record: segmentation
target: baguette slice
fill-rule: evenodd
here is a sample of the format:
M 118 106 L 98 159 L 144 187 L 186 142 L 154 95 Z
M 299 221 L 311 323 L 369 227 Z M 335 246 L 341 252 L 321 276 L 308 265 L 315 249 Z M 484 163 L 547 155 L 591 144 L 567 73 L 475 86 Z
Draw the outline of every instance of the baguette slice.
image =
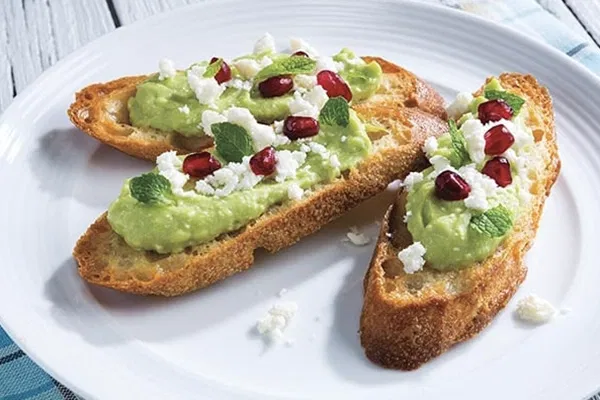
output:
M 533 129 L 537 149 L 541 157 L 541 162 L 533 180 L 531 191 L 532 201 L 516 222 L 513 231 L 492 256 L 482 262 L 464 268 L 458 271 L 440 272 L 427 268 L 411 275 L 406 274 L 397 256 L 398 251 L 412 244 L 412 238 L 403 221 L 406 197 L 405 192 L 400 192 L 395 202 L 386 213 L 372 260 L 364 281 L 364 303 L 360 324 L 360 338 L 367 357 L 375 363 L 388 368 L 411 370 L 446 351 L 455 344 L 473 337 L 489 324 L 496 314 L 506 305 L 526 275 L 523 257 L 532 244 L 537 230 L 544 203 L 561 169 L 554 128 L 554 118 L 551 98 L 546 88 L 541 87 L 532 75 L 504 74 L 499 77 L 503 87 L 525 98 L 529 108 L 528 125 Z
M 301 238 L 314 232 L 368 198 L 384 190 L 389 183 L 416 168 L 421 168 L 426 161 L 420 149 L 424 141 L 430 135 L 439 136 L 447 131 L 447 125 L 442 119 L 415 108 L 372 106 L 367 103 L 355 108 L 359 115 L 370 124 L 385 127 L 373 133 L 373 152 L 366 159 L 334 181 L 316 188 L 302 200 L 273 207 L 267 213 L 238 231 L 223 235 L 209 243 L 190 247 L 184 252 L 167 255 L 133 249 L 111 229 L 105 214 L 95 221 L 77 243 L 73 254 L 78 263 L 79 274 L 89 282 L 127 292 L 170 296 L 179 295 L 211 284 L 219 280 L 247 269 L 252 265 L 254 249 L 261 248 L 274 252 L 291 245 Z
M 151 75 L 125 77 L 105 83 L 93 84 L 76 93 L 76 98 L 68 110 L 69 117 L 73 124 L 86 133 L 104 143 L 132 156 L 153 161 L 163 152 L 175 150 L 181 155 L 212 146 L 212 140 L 208 137 L 190 138 L 175 132 L 164 132 L 149 128 L 140 128 L 130 125 L 127 100 L 135 94 L 137 86 Z M 445 116 L 445 111 L 440 96 L 429 86 L 410 72 L 388 61 L 374 57 L 363 57 L 366 62 L 375 61 L 380 64 L 384 73 L 383 81 L 379 91 L 366 102 L 372 106 L 377 105 L 393 107 L 398 106 L 417 107 L 438 116 Z

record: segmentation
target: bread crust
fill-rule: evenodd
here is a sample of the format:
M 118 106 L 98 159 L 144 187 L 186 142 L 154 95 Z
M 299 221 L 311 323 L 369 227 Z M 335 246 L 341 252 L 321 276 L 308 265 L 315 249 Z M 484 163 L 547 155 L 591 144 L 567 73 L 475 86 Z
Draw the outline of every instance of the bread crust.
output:
M 444 120 L 443 99 L 432 89 L 404 70 L 390 63 L 381 61 L 389 79 L 395 82 L 394 87 L 412 88 L 404 94 L 393 92 L 378 94 L 376 99 L 352 107 L 361 118 L 385 129 L 384 139 L 374 138 L 374 151 L 368 158 L 336 180 L 316 189 L 308 196 L 300 201 L 272 208 L 269 212 L 236 232 L 223 235 L 210 243 L 191 247 L 181 253 L 162 255 L 133 249 L 111 229 L 105 214 L 99 217 L 78 241 L 73 252 L 81 277 L 92 283 L 131 293 L 175 296 L 203 287 L 251 267 L 255 249 L 261 248 L 274 252 L 291 245 L 301 238 L 314 232 L 363 201 L 384 190 L 389 183 L 416 168 L 421 168 L 425 162 L 421 149 L 423 143 L 428 136 L 439 136 L 448 130 Z M 411 108 L 406 106 L 406 102 L 418 106 Z M 435 112 L 437 116 L 424 111 L 419 108 Z
M 153 161 L 165 151 L 175 150 L 179 154 L 185 154 L 207 148 L 213 144 L 209 137 L 189 138 L 176 132 L 164 132 L 149 128 L 138 128 L 130 124 L 127 102 L 129 98 L 135 95 L 137 85 L 151 76 L 149 75 L 123 77 L 109 82 L 92 84 L 76 93 L 75 100 L 70 106 L 67 113 L 72 123 L 85 133 L 106 144 L 134 157 Z M 442 97 L 427 84 L 410 72 L 390 62 L 378 57 L 362 57 L 366 62 L 375 61 L 381 65 L 384 75 L 380 89 L 367 103 L 371 105 L 417 107 L 445 119 L 445 111 Z
M 532 125 L 538 148 L 542 155 L 543 164 L 533 182 L 532 190 L 534 194 L 529 207 L 515 224 L 513 231 L 490 258 L 458 271 L 440 272 L 429 269 L 410 275 L 405 274 L 397 257 L 398 251 L 412 243 L 412 238 L 401 218 L 405 213 L 405 194 L 401 193 L 385 215 L 374 254 L 364 281 L 364 301 L 360 324 L 360 338 L 367 357 L 373 362 L 387 368 L 411 370 L 446 351 L 455 344 L 473 337 L 488 325 L 499 311 L 503 309 L 525 277 L 527 269 L 523 262 L 523 257 L 532 244 L 536 234 L 545 201 L 560 171 L 560 162 L 554 128 L 554 117 L 551 99 L 547 89 L 543 87 L 530 75 L 503 74 L 499 77 L 503 87 L 524 97 L 529 105 L 529 121 Z

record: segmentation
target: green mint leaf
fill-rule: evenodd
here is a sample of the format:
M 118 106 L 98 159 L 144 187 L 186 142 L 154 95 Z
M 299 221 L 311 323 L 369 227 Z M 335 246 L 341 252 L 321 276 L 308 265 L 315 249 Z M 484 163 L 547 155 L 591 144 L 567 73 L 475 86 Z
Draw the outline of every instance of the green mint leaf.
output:
M 252 155 L 254 153 L 251 138 L 246 129 L 241 126 L 227 122 L 223 122 L 221 123 L 216 123 L 211 125 L 211 129 L 214 135 L 215 144 L 217 151 L 222 158 L 228 162 L 241 162 L 243 157 Z
M 319 122 L 325 125 L 347 127 L 349 123 L 349 105 L 346 99 L 342 97 L 329 98 L 319 113 Z
M 164 176 L 153 173 L 147 173 L 140 176 L 132 178 L 129 183 L 130 192 L 133 197 L 140 202 L 148 204 L 153 204 L 167 201 L 165 197 L 172 193 L 170 183 Z
M 316 61 L 307 57 L 299 56 L 292 56 L 275 61 L 258 72 L 255 78 L 255 82 L 260 82 L 273 76 L 286 75 L 309 74 L 313 72 L 316 67 Z
M 472 216 L 470 224 L 475 230 L 492 238 L 501 237 L 505 235 L 512 227 L 512 219 L 509 211 L 502 205 L 497 206 L 484 212 L 484 213 Z
M 463 134 L 459 131 L 455 121 L 450 118 L 449 122 L 449 132 L 451 139 L 452 147 L 459 165 L 453 166 L 456 168 L 465 165 L 470 162 L 470 157 L 467 148 L 466 142 Z
M 203 75 L 203 77 L 208 78 L 214 78 L 221 68 L 223 63 L 223 59 L 222 58 L 218 58 L 215 62 L 210 63 L 207 67 Z
M 488 100 L 495 100 L 499 99 L 504 101 L 511 107 L 513 111 L 513 115 L 517 115 L 520 111 L 525 102 L 524 99 L 516 95 L 506 91 L 490 90 L 486 90 L 484 94 Z

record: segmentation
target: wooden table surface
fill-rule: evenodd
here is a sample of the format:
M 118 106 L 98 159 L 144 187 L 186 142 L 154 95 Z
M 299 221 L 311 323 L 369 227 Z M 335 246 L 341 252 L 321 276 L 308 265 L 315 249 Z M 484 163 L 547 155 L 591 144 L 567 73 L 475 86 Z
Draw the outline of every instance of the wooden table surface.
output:
M 0 0 L 0 113 L 10 104 L 13 98 L 30 84 L 46 69 L 65 56 L 88 42 L 117 28 L 168 10 L 198 2 L 203 0 Z M 543 7 L 587 41 L 597 48 L 600 44 L 600 0 L 535 0 Z M 449 0 L 426 0 L 424 1 L 449 3 Z M 595 400 L 600 400 L 600 396 L 594 396 Z

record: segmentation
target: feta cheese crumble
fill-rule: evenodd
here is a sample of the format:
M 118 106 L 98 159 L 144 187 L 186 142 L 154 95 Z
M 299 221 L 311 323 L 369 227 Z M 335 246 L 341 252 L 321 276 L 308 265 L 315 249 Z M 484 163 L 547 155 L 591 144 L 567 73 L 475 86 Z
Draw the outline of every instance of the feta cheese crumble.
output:
M 474 163 L 479 164 L 483 162 L 485 158 L 485 141 L 484 136 L 487 130 L 486 130 L 479 119 L 472 119 L 465 122 L 461 127 L 467 146 L 467 150 L 471 159 Z
M 533 294 L 531 294 L 523 298 L 518 301 L 516 311 L 519 318 L 524 321 L 537 324 L 541 324 L 549 322 L 554 317 L 557 312 L 556 308 L 548 301 Z
M 275 53 L 275 41 L 273 36 L 267 32 L 255 43 L 253 50 L 254 54 L 258 54 L 267 52 L 270 53 Z
M 297 170 L 306 160 L 306 155 L 304 152 L 298 151 L 281 150 L 276 152 L 277 160 L 275 178 L 276 182 L 282 182 L 289 178 L 295 178 Z
M 317 79 L 315 75 L 311 75 L 299 74 L 294 77 L 294 82 L 296 90 L 301 89 L 303 89 L 307 91 L 313 88 L 317 85 Z
M 432 136 L 426 139 L 423 146 L 422 150 L 426 153 L 427 157 L 432 157 L 434 152 L 438 149 L 438 142 L 436 138 Z
M 302 51 L 306 53 L 312 58 L 319 56 L 317 50 L 301 38 L 291 38 L 290 41 L 290 48 L 292 53 L 294 53 L 298 51 Z
M 232 62 L 232 64 L 237 70 L 242 77 L 246 79 L 250 79 L 254 78 L 259 71 L 260 71 L 261 67 L 258 62 L 252 59 L 243 59 Z
M 230 87 L 233 88 L 240 90 L 250 91 L 252 88 L 252 82 L 248 80 L 244 80 L 236 78 L 223 83 L 223 87 L 224 86 L 228 88 Z
M 334 61 L 332 57 L 323 56 L 316 59 L 316 71 L 317 73 L 324 70 L 329 70 L 337 73 L 338 72 L 343 69 L 344 66 L 343 63 Z
M 465 113 L 469 110 L 469 106 L 474 99 L 471 93 L 466 92 L 462 92 L 457 95 L 455 100 L 446 110 L 449 117 L 453 119 L 457 119 L 461 117 Z
M 156 160 L 157 167 L 159 174 L 166 178 L 170 182 L 173 193 L 181 196 L 185 196 L 193 194 L 192 192 L 186 192 L 182 189 L 189 179 L 189 176 L 181 171 L 182 164 L 182 160 L 179 159 L 175 151 L 168 151 L 158 156 Z
M 221 114 L 215 111 L 211 110 L 207 110 L 202 113 L 201 121 L 202 119 L 201 125 L 200 123 L 202 129 L 206 135 L 212 137 L 214 136 L 211 129 L 211 125 L 217 123 L 226 122 L 227 118 Z
M 341 164 L 337 155 L 335 154 L 334 154 L 330 156 L 329 160 L 332 167 L 338 169 L 341 167 Z
M 299 306 L 294 302 L 280 302 L 273 305 L 270 309 L 267 314 L 257 321 L 256 326 L 257 331 L 270 343 L 274 343 L 282 341 L 284 337 L 284 332 L 297 312 Z
M 425 263 L 425 261 L 423 257 L 426 252 L 426 250 L 423 245 L 419 242 L 415 242 L 398 253 L 399 260 L 403 263 L 403 267 L 404 271 L 408 274 L 412 274 L 422 269 Z
M 464 201 L 465 206 L 468 208 L 481 211 L 486 211 L 491 207 L 487 198 L 494 196 L 498 188 L 498 186 L 495 181 L 486 175 L 482 174 L 476 169 L 474 164 L 470 164 L 460 168 L 458 171 L 459 175 L 468 183 L 471 188 L 469 195 Z
M 329 98 L 321 85 L 315 86 L 307 92 L 303 94 L 299 91 L 295 91 L 292 99 L 289 100 L 288 106 L 291 114 L 295 116 L 305 116 L 317 119 L 320 111 Z
M 178 107 L 178 109 L 179 111 L 184 114 L 189 115 L 190 111 L 190 110 L 188 105 L 184 105 L 180 107 Z
M 172 60 L 165 58 L 161 59 L 160 59 L 158 64 L 159 68 L 159 74 L 158 79 L 162 81 L 163 80 L 167 78 L 171 78 L 175 76 L 177 71 L 176 71 L 174 63 Z
M 205 67 L 194 66 L 187 72 L 187 78 L 189 86 L 194 92 L 197 99 L 200 103 L 205 105 L 214 106 L 214 102 L 218 99 L 225 89 L 225 87 L 221 85 L 213 78 L 208 78 L 202 77 L 205 71 Z
M 346 234 L 347 238 L 353 245 L 358 246 L 363 246 L 369 244 L 371 240 L 372 239 L 368 236 L 359 231 L 359 229 L 355 226 L 351 226 Z
M 292 200 L 298 201 L 299 200 L 303 197 L 304 191 L 299 185 L 295 183 L 291 183 L 288 187 L 287 190 L 288 198 Z
M 412 216 L 412 211 L 408 210 L 405 215 L 404 214 L 403 221 L 404 223 L 408 223 L 409 218 Z
M 411 191 L 414 185 L 423 181 L 424 177 L 422 173 L 420 172 L 410 172 L 406 177 L 402 183 L 402 186 L 406 188 L 406 190 Z

